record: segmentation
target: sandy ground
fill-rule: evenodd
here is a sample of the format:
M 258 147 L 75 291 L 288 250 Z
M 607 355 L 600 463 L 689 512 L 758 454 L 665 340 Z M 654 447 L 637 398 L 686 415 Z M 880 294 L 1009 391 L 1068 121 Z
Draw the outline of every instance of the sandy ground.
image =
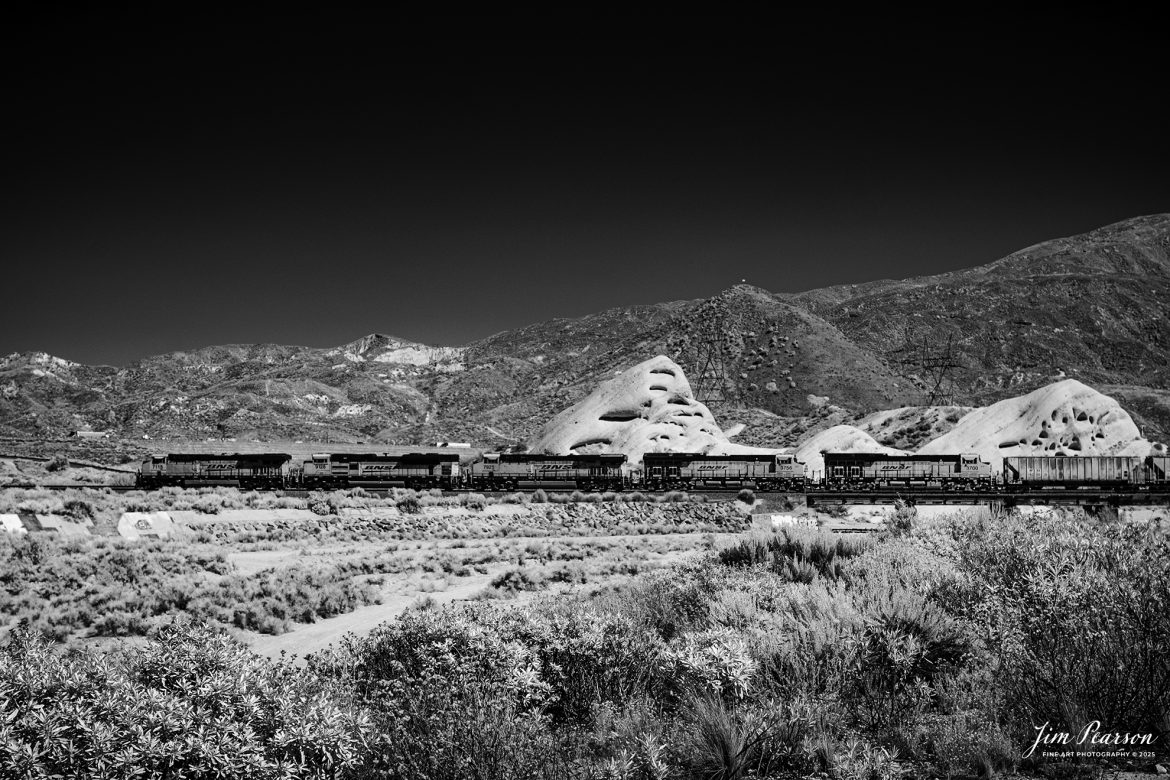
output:
M 272 550 L 231 552 L 228 557 L 240 573 L 249 574 L 302 562 L 383 552 L 396 545 L 395 554 L 414 561 L 415 565 L 400 574 L 377 575 L 385 582 L 381 592 L 382 603 L 361 607 L 353 612 L 308 624 L 295 624 L 292 631 L 276 636 L 249 632 L 237 632 L 238 637 L 261 655 L 276 658 L 283 652 L 297 659 L 325 649 L 348 633 L 361 636 L 425 599 L 439 605 L 474 598 L 489 587 L 493 578 L 517 565 L 513 558 L 497 560 L 484 566 L 484 571 L 465 576 L 455 576 L 425 570 L 424 565 L 440 552 L 468 553 L 505 544 L 512 551 L 523 549 L 529 543 L 544 547 L 562 542 L 579 545 L 585 542 L 604 544 L 632 543 L 649 553 L 644 562 L 648 567 L 673 563 L 697 552 L 709 549 L 710 540 L 707 534 L 682 533 L 678 534 L 642 535 L 531 537 L 514 537 L 461 540 L 410 541 L 394 545 L 383 543 L 314 547 L 298 546 Z M 596 586 L 603 582 L 614 581 L 614 577 L 591 578 L 586 585 L 554 587 L 559 591 Z M 519 594 L 503 603 L 517 604 L 551 591 L 539 590 Z M 714 534 L 716 545 L 730 544 L 739 534 Z
M 312 624 L 299 624 L 295 630 L 281 635 L 268 635 L 245 632 L 240 636 L 255 652 L 266 657 L 277 658 L 283 653 L 303 659 L 305 655 L 323 650 L 335 643 L 346 634 L 365 635 L 378 625 L 391 619 L 426 597 L 430 597 L 437 605 L 471 598 L 488 586 L 495 572 L 458 579 L 457 584 L 445 590 L 428 593 L 420 591 L 402 591 L 386 596 L 381 604 L 365 606 L 346 614 L 322 620 Z

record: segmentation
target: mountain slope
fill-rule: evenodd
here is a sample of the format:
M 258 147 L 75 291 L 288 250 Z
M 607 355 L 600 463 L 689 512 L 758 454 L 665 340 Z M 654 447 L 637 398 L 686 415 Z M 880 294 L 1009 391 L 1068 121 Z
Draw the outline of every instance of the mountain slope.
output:
M 493 447 L 529 442 L 549 419 L 586 397 L 601 381 L 661 353 L 684 369 L 697 398 L 723 422 L 749 421 L 748 429 L 735 440 L 746 445 L 790 445 L 795 435 L 885 409 L 947 404 L 984 405 L 1069 377 L 1101 389 L 1121 401 L 1148 439 L 1170 439 L 1170 216 L 1154 214 L 1030 247 L 984 266 L 928 277 L 833 287 L 796 294 L 777 294 L 743 284 L 706 299 L 617 308 L 576 319 L 558 319 L 500 333 L 461 347 L 431 347 L 376 334 L 330 349 L 273 345 L 227 345 L 155 356 L 122 368 L 84 366 L 40 353 L 19 353 L 0 360 L 0 435 L 50 438 L 80 429 L 107 430 L 124 437 L 301 439 L 316 441 L 378 441 L 404 443 L 459 439 Z
M 957 364 L 946 383 L 962 403 L 984 402 L 1037 387 L 1065 374 L 1092 384 L 1133 384 L 1157 388 L 1170 387 L 1170 214 L 1132 219 L 1079 236 L 1046 242 L 1020 251 L 988 265 L 937 276 L 814 291 L 793 296 L 789 300 L 839 327 L 854 343 L 893 362 L 902 362 L 906 373 L 921 372 L 923 342 L 930 357 L 942 357 L 950 339 L 952 362 Z

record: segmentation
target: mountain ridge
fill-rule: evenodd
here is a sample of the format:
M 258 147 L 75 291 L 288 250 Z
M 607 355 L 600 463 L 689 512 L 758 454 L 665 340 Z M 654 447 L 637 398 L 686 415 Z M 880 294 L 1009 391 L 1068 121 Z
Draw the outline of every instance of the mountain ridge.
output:
M 1082 234 L 1038 243 L 987 264 L 941 274 L 781 294 L 741 283 L 708 298 L 616 307 L 577 318 L 559 318 L 497 333 L 461 346 L 435 347 L 376 332 L 332 348 L 270 344 L 216 345 L 143 358 L 124 367 L 88 366 L 32 351 L 0 357 L 0 435 L 60 436 L 75 430 L 111 430 L 116 436 L 197 439 L 213 436 L 405 443 L 460 439 L 493 446 L 527 440 L 549 419 L 585 397 L 600 381 L 660 353 L 679 363 L 691 378 L 697 397 L 722 417 L 798 421 L 802 427 L 830 413 L 856 416 L 902 406 L 984 404 L 1024 393 L 1065 376 L 1114 391 L 1154 439 L 1170 434 L 1170 331 L 1165 302 L 1170 300 L 1170 213 L 1132 218 Z M 737 440 L 757 445 L 756 435 L 750 428 Z

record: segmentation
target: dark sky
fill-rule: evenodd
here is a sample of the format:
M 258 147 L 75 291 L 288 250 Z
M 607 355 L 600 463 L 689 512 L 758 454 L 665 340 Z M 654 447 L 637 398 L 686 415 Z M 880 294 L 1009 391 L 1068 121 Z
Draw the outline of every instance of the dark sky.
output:
M 558 316 L 577 316 L 615 306 L 711 296 L 741 280 L 778 292 L 889 277 L 913 276 L 986 263 L 1027 245 L 1143 214 L 1170 211 L 1166 64 L 1161 43 L 1129 30 L 1094 30 L 1090 23 L 1073 38 L 951 41 L 927 49 L 876 39 L 863 46 L 803 39 L 798 29 L 768 46 L 643 45 L 553 40 L 535 48 L 494 42 L 472 48 L 404 30 L 389 40 L 357 29 L 311 34 L 153 36 L 153 43 L 65 40 L 32 28 L 5 53 L 0 244 L 6 293 L 0 300 L 0 354 L 36 349 L 83 362 L 122 365 L 145 355 L 222 343 L 269 342 L 331 347 L 375 331 L 433 344 L 456 344 Z

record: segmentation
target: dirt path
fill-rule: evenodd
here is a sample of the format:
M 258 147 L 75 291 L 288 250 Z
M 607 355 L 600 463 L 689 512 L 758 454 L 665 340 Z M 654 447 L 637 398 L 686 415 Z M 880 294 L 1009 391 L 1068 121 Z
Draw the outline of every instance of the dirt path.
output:
M 414 590 L 400 591 L 384 597 L 383 603 L 361 607 L 355 611 L 309 624 L 298 624 L 293 631 L 277 636 L 246 632 L 240 636 L 257 654 L 272 658 L 279 657 L 283 650 L 291 656 L 303 658 L 307 654 L 322 650 L 336 642 L 347 633 L 365 635 L 378 625 L 391 619 L 407 609 L 421 598 L 428 596 L 440 604 L 472 597 L 488 586 L 495 572 L 458 579 L 457 584 L 445 590 L 428 593 Z
M 401 575 L 388 575 L 380 604 L 361 607 L 352 612 L 309 624 L 295 624 L 293 631 L 277 636 L 241 631 L 240 638 L 259 654 L 275 658 L 283 651 L 296 658 L 325 649 L 346 634 L 365 635 L 378 625 L 392 619 L 423 598 L 428 598 L 439 604 L 472 598 L 488 587 L 495 576 L 517 565 L 510 555 L 488 566 L 485 572 L 446 580 L 449 586 L 444 588 L 420 567 Z M 432 554 L 460 548 L 466 551 L 503 544 L 513 549 L 522 547 L 530 542 L 545 545 L 559 542 L 612 544 L 633 541 L 667 548 L 681 539 L 691 543 L 680 549 L 661 549 L 646 562 L 661 565 L 676 562 L 691 554 L 708 549 L 707 534 L 680 533 L 648 536 L 635 534 L 591 537 L 574 536 L 498 537 L 480 539 L 413 541 L 401 542 L 395 553 L 424 561 Z M 386 543 L 329 545 L 313 548 L 298 542 L 279 549 L 229 553 L 228 557 L 240 573 L 251 574 L 264 569 L 285 566 L 293 563 L 327 560 L 331 557 L 363 554 L 386 548 Z M 519 594 L 507 603 L 520 603 L 544 591 Z M 722 541 L 738 535 L 734 534 L 715 534 Z

